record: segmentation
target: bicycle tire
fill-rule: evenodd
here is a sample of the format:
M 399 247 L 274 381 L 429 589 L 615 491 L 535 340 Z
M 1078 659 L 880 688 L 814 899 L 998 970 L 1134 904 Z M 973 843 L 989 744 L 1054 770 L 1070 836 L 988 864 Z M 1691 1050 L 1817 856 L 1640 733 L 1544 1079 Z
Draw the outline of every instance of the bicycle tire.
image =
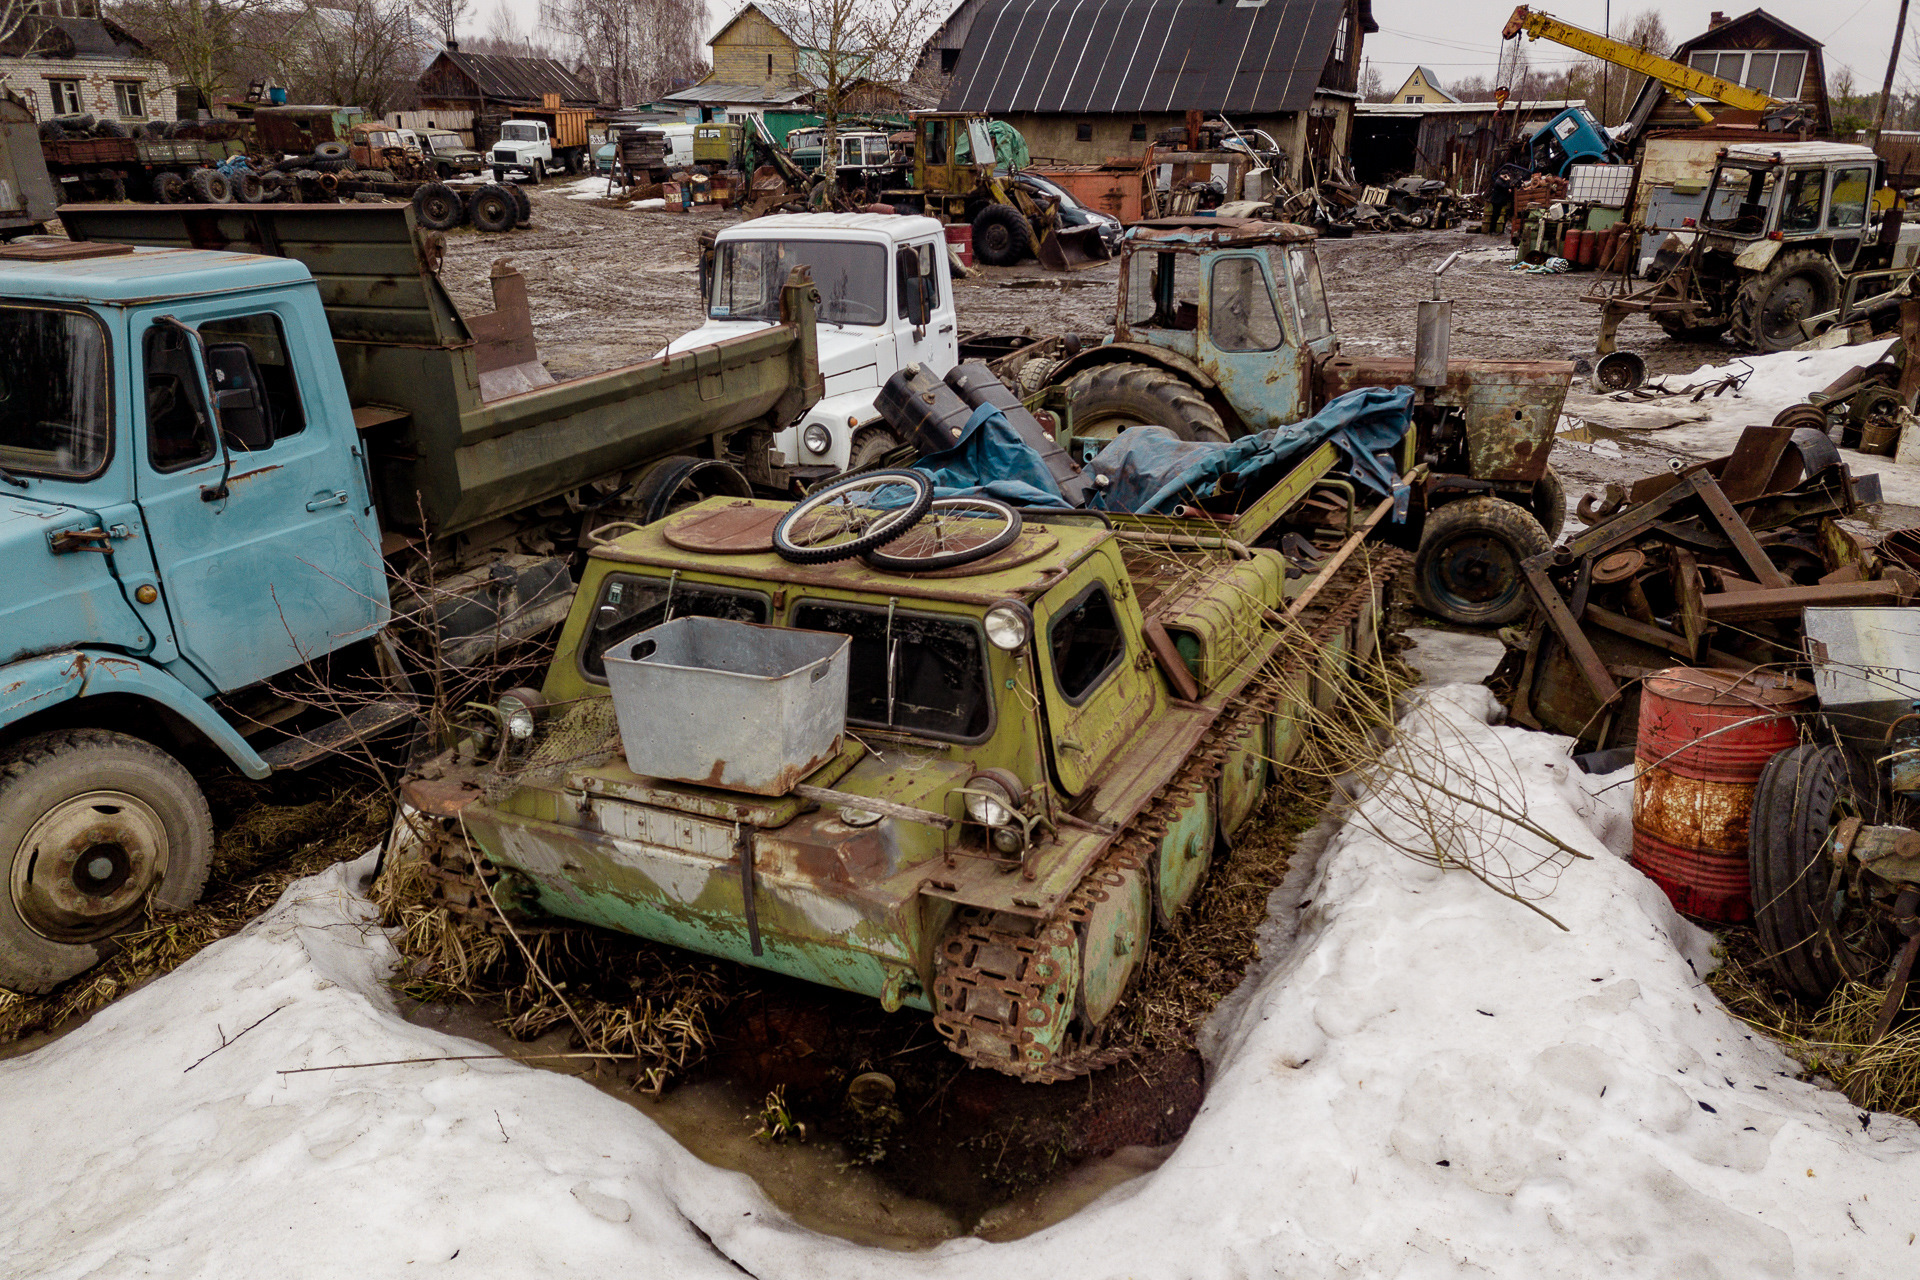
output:
M 933 503 L 933 486 L 927 474 L 909 469 L 870 471 L 857 476 L 840 476 L 796 503 L 773 529 L 772 539 L 776 552 L 787 561 L 800 564 L 822 564 L 856 557 L 901 536 L 924 515 Z M 915 496 L 902 507 L 878 509 L 878 516 L 847 541 L 825 543 L 797 539 L 796 530 L 805 530 L 808 519 L 837 502 L 848 502 L 854 494 L 902 483 L 912 488 Z
M 868 566 L 890 572 L 917 573 L 952 568 L 986 559 L 1011 545 L 1020 535 L 1023 523 L 1019 512 L 1004 502 L 984 497 L 936 498 L 925 515 L 897 538 L 890 539 L 886 545 L 863 554 Z M 997 522 L 997 528 L 975 530 L 942 528 L 943 518 L 953 519 L 949 513 L 972 512 L 979 515 L 958 515 L 959 520 L 984 523 L 987 516 Z

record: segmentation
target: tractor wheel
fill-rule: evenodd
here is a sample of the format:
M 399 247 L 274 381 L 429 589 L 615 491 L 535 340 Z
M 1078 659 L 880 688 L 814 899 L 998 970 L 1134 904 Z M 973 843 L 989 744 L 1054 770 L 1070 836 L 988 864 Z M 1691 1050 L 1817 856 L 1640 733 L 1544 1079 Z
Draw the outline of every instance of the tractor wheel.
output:
M 1727 332 L 1728 324 L 1689 325 L 1679 316 L 1672 314 L 1655 314 L 1654 319 L 1668 337 L 1676 341 L 1695 343 L 1706 343 L 1716 341 Z
M 163 171 L 154 176 L 152 184 L 156 201 L 163 204 L 181 203 L 188 199 L 186 179 L 176 171 Z
M 1497 627 L 1512 623 L 1526 611 L 1529 601 L 1520 565 L 1525 559 L 1548 550 L 1552 544 L 1538 522 L 1521 507 L 1501 499 L 1479 495 L 1446 505 L 1429 516 L 1414 562 L 1415 595 L 1423 609 L 1448 622 L 1471 627 Z
M 414 192 L 411 201 L 419 225 L 429 230 L 444 231 L 458 226 L 464 217 L 465 207 L 458 194 L 442 183 L 432 182 L 423 185 Z
M 520 184 L 506 184 L 504 189 L 513 197 L 516 207 L 516 222 L 518 226 L 528 226 L 531 222 L 532 212 L 531 199 Z
M 992 204 L 983 209 L 975 218 L 972 225 L 972 243 L 976 259 L 991 266 L 1015 266 L 1032 253 L 1033 231 L 1030 222 L 1013 206 L 1002 204 Z
M 1833 827 L 1846 815 L 1872 821 L 1879 787 L 1864 769 L 1852 770 L 1842 748 L 1829 744 L 1803 744 L 1774 755 L 1763 768 L 1754 793 L 1749 840 L 1749 870 L 1757 936 L 1775 976 L 1795 997 L 1820 1002 L 1845 979 L 1877 980 L 1892 955 L 1894 938 L 1859 896 L 1857 882 L 1836 873 L 1826 854 Z
M 213 855 L 213 828 L 208 806 L 189 772 L 170 755 L 143 740 L 104 730 L 67 730 L 26 738 L 0 758 L 0 860 L 9 881 L 0 895 L 0 985 L 24 993 L 42 992 L 96 965 L 109 951 L 111 938 L 137 920 L 149 906 L 182 911 L 200 898 Z
M 1173 373 L 1152 366 L 1121 363 L 1099 366 L 1074 376 L 1067 384 L 1075 441 L 1086 441 L 1096 450 L 1131 426 L 1146 424 L 1164 426 L 1184 440 L 1228 441 L 1230 436 L 1218 413 L 1202 398 L 1197 390 Z
M 1733 304 L 1730 331 L 1736 341 L 1749 350 L 1767 354 L 1788 349 L 1805 340 L 1798 321 L 1836 308 L 1841 296 L 1841 281 L 1838 273 L 1825 254 L 1806 250 L 1780 254 L 1768 268 L 1742 286 Z
M 230 204 L 233 199 L 232 185 L 226 175 L 212 168 L 201 168 L 193 171 L 187 180 L 195 201 L 208 204 Z
M 1566 504 L 1564 483 L 1552 465 L 1548 464 L 1541 478 L 1536 482 L 1525 508 L 1543 528 L 1550 543 L 1557 542 L 1566 522 Z
M 482 232 L 501 233 L 512 231 L 518 219 L 518 207 L 509 190 L 497 184 L 490 184 L 480 188 L 469 197 L 468 212 L 474 228 Z

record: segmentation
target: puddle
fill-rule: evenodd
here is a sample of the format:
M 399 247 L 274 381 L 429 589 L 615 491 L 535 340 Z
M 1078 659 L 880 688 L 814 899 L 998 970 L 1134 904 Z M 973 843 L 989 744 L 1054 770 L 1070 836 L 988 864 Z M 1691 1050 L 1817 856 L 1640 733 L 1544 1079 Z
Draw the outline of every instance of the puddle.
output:
M 954 1161 L 948 1195 L 903 1191 L 896 1171 L 855 1163 L 846 1145 L 817 1133 L 780 1142 L 761 1135 L 763 1094 L 717 1077 L 682 1083 L 657 1099 L 635 1091 L 613 1071 L 595 1072 L 574 1060 L 550 1058 L 527 1064 L 578 1077 L 650 1118 L 699 1160 L 751 1177 L 770 1201 L 803 1227 L 862 1245 L 907 1251 L 922 1250 L 964 1235 L 994 1241 L 1017 1239 L 1064 1220 L 1109 1190 L 1160 1166 L 1176 1145 L 1122 1145 L 1107 1154 L 1072 1163 L 1067 1161 L 1012 1195 L 982 1199 L 977 1183 Z M 491 1025 L 485 1006 L 415 1006 L 401 1010 L 410 1022 L 480 1042 L 512 1057 L 568 1051 L 568 1030 L 557 1029 L 533 1042 L 516 1042 Z M 940 1187 L 942 1169 L 919 1169 L 911 1180 L 920 1186 Z M 987 1073 L 974 1071 L 955 1078 L 970 1083 Z M 1007 1084 L 1009 1088 L 1030 1090 L 1050 1087 Z

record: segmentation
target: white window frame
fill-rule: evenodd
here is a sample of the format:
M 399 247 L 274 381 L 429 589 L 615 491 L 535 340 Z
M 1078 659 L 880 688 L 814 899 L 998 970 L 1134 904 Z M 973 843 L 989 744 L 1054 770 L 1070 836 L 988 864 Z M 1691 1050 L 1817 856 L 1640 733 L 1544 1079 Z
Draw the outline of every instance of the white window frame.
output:
M 83 110 L 81 90 L 81 81 L 76 78 L 48 78 L 46 82 L 52 107 L 51 116 L 79 115 Z
M 1699 49 L 1688 54 L 1688 67 L 1727 80 L 1779 98 L 1783 101 L 1800 101 L 1807 68 L 1808 51 L 1791 49 Z M 1793 79 L 1793 93 L 1789 97 L 1776 94 L 1773 87 L 1779 80 L 1778 63 L 1768 86 L 1751 85 L 1746 78 L 1755 54 L 1777 58 L 1790 57 L 1799 58 L 1799 75 Z M 1717 69 L 1721 58 L 1738 56 L 1740 60 L 1740 75 L 1726 75 Z M 1701 66 L 1699 61 L 1703 58 L 1713 58 L 1713 66 Z
M 144 81 L 118 80 L 113 82 L 116 110 L 122 119 L 146 120 L 146 98 Z

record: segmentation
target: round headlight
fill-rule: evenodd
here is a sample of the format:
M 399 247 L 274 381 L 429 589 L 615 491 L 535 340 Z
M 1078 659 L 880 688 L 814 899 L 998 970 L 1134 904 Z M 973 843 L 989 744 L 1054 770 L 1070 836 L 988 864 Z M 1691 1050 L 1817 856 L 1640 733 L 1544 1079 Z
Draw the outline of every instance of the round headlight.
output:
M 832 442 L 830 432 L 822 424 L 814 423 L 806 426 L 802 433 L 802 441 L 805 448 L 813 454 L 824 454 L 828 452 Z
M 1018 601 L 1007 601 L 992 606 L 985 615 L 984 623 L 987 636 L 994 646 L 1007 651 L 1014 651 L 1026 644 L 1031 635 L 1032 619 L 1030 611 Z
M 1014 806 L 1012 798 L 1000 784 L 989 779 L 976 777 L 969 783 L 969 791 L 965 798 L 968 816 L 975 822 L 988 827 L 1000 827 L 1008 824 L 1013 820 Z
M 537 691 L 518 687 L 502 695 L 495 705 L 508 734 L 513 739 L 523 741 L 532 737 L 538 722 L 546 710 L 546 702 Z

